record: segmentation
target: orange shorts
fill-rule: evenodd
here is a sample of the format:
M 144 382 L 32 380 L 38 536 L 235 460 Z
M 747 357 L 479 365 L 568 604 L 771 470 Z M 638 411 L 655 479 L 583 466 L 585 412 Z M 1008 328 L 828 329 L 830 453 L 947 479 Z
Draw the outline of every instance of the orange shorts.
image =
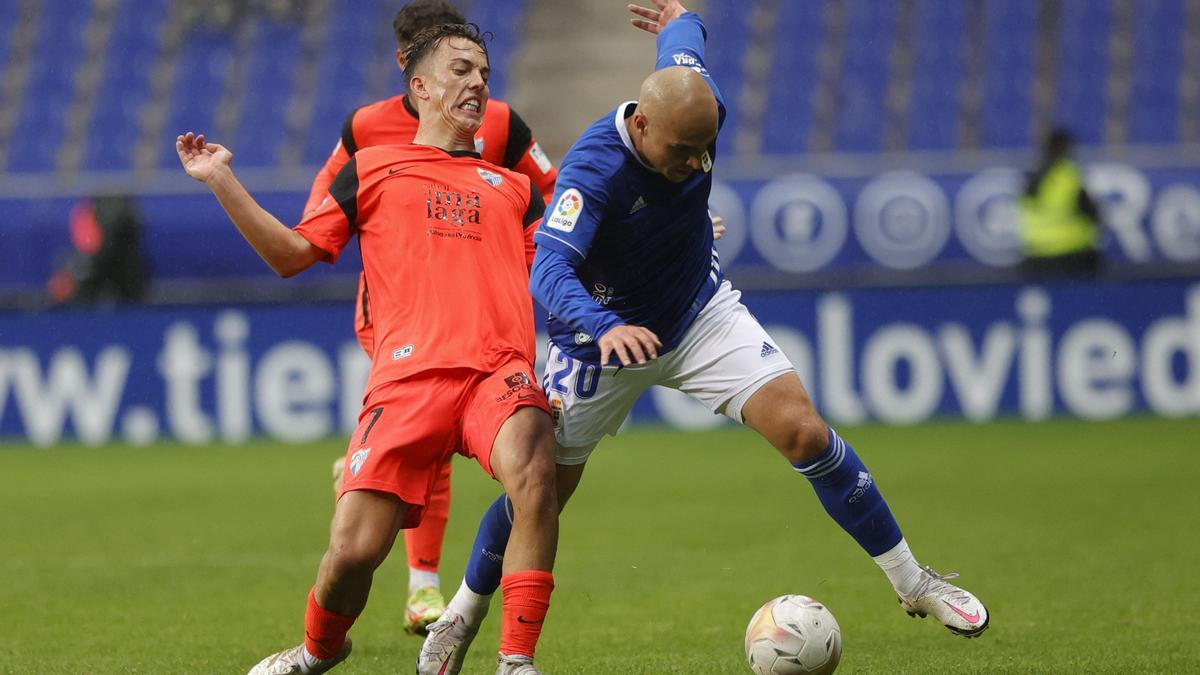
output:
M 443 370 L 423 372 L 404 380 L 384 383 L 367 394 L 357 427 L 349 442 L 340 496 L 351 490 L 373 490 L 393 494 L 410 506 L 403 527 L 410 528 L 418 525 L 442 465 L 456 452 L 475 459 L 492 476 L 491 452 L 496 437 L 503 423 L 521 407 L 536 407 L 550 414 L 546 397 L 533 375 L 533 368 L 518 357 L 490 374 L 469 370 Z

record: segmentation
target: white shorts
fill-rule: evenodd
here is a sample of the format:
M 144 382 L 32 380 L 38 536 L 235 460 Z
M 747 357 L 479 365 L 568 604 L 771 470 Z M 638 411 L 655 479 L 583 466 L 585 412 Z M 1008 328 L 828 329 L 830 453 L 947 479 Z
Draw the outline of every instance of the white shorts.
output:
M 790 362 L 758 322 L 740 301 L 741 294 L 726 281 L 722 284 L 674 350 L 642 366 L 617 367 L 583 363 L 567 355 L 554 344 L 550 343 L 543 385 L 550 402 L 558 447 L 557 463 L 567 465 L 584 464 L 602 437 L 616 433 L 637 400 L 650 386 L 659 385 L 679 390 L 695 398 L 716 414 L 724 414 L 738 423 L 742 422 L 742 408 L 752 395 L 770 380 L 795 370 Z

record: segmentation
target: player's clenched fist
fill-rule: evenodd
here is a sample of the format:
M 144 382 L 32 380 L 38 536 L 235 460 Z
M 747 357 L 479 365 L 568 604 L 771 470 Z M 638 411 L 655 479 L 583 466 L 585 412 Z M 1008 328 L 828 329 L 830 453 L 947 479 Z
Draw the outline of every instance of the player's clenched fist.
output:
M 615 354 L 623 366 L 628 366 L 635 362 L 640 365 L 658 357 L 657 350 L 662 344 L 658 337 L 650 330 L 641 326 L 621 325 L 607 331 L 597 342 L 600 349 L 600 362 L 602 366 L 608 364 L 610 356 Z
M 232 158 L 232 153 L 226 148 L 218 144 L 206 142 L 203 134 L 196 135 L 192 131 L 176 137 L 176 149 L 183 167 L 189 176 L 203 182 L 208 181 L 219 168 L 230 165 Z

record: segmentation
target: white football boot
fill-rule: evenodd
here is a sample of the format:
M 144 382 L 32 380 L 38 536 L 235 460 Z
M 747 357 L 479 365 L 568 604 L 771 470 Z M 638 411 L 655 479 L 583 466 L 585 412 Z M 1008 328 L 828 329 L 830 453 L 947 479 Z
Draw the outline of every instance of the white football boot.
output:
M 498 666 L 496 671 L 496 675 L 542 675 L 541 671 L 537 670 L 533 665 L 532 658 L 522 655 L 514 655 L 510 656 L 506 655 L 501 652 L 498 659 Z
M 268 656 L 257 664 L 249 671 L 248 675 L 317 675 L 329 671 L 347 658 L 352 648 L 352 641 L 348 636 L 341 651 L 335 658 L 325 661 L 321 661 L 313 667 L 306 665 L 304 658 L 305 643 L 284 651 Z
M 455 675 L 460 672 L 463 661 L 470 645 L 479 629 L 479 625 L 471 626 L 461 614 L 448 609 L 439 620 L 427 626 L 428 633 L 418 657 L 417 668 L 418 675 Z
M 970 638 L 979 636 L 989 625 L 989 615 L 985 606 L 974 595 L 963 589 L 946 581 L 958 577 L 958 573 L 939 574 L 929 567 L 922 565 L 923 574 L 922 579 L 915 590 L 911 595 L 898 597 L 900 604 L 910 617 L 925 617 L 931 615 L 942 623 L 952 632 Z

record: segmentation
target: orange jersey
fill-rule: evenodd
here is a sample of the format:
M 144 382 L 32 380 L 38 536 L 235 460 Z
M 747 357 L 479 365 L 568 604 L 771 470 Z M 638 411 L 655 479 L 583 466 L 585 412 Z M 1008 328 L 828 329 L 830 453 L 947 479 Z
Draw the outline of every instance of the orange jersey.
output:
M 363 106 L 353 111 L 344 123 L 341 137 L 325 164 L 314 179 L 304 213 L 314 210 L 324 198 L 334 177 L 343 165 L 360 149 L 380 145 L 403 145 L 411 143 L 416 134 L 419 122 L 418 113 L 404 94 Z M 485 161 L 525 174 L 537 187 L 546 203 L 552 198 L 557 172 L 532 135 L 531 131 L 522 118 L 503 101 L 492 99 L 487 103 L 482 124 L 475 138 L 476 150 Z
M 358 108 L 352 112 L 344 123 L 341 137 L 325 164 L 314 179 L 304 211 L 305 215 L 316 208 L 328 193 L 329 187 L 337 173 L 359 149 L 380 145 L 405 145 L 411 143 L 416 134 L 419 122 L 418 114 L 405 95 L 399 95 Z M 483 122 L 475 138 L 476 149 L 486 161 L 521 173 L 529 177 L 547 204 L 553 195 L 557 172 L 534 138 L 531 131 L 522 118 L 503 101 L 490 99 L 485 109 Z M 372 357 L 373 332 L 370 295 L 365 276 L 360 276 L 355 307 L 355 333 L 363 349 Z
M 429 370 L 459 368 L 489 373 L 516 357 L 532 364 L 535 354 L 532 304 L 528 290 L 528 269 L 533 253 L 532 237 L 545 206 L 527 176 L 492 165 L 471 152 L 448 152 L 431 146 L 391 145 L 363 148 L 337 173 L 323 202 L 295 228 L 309 242 L 326 253 L 326 262 L 334 262 L 354 234 L 358 234 L 366 283 L 370 289 L 373 329 L 372 366 L 366 390 Z

